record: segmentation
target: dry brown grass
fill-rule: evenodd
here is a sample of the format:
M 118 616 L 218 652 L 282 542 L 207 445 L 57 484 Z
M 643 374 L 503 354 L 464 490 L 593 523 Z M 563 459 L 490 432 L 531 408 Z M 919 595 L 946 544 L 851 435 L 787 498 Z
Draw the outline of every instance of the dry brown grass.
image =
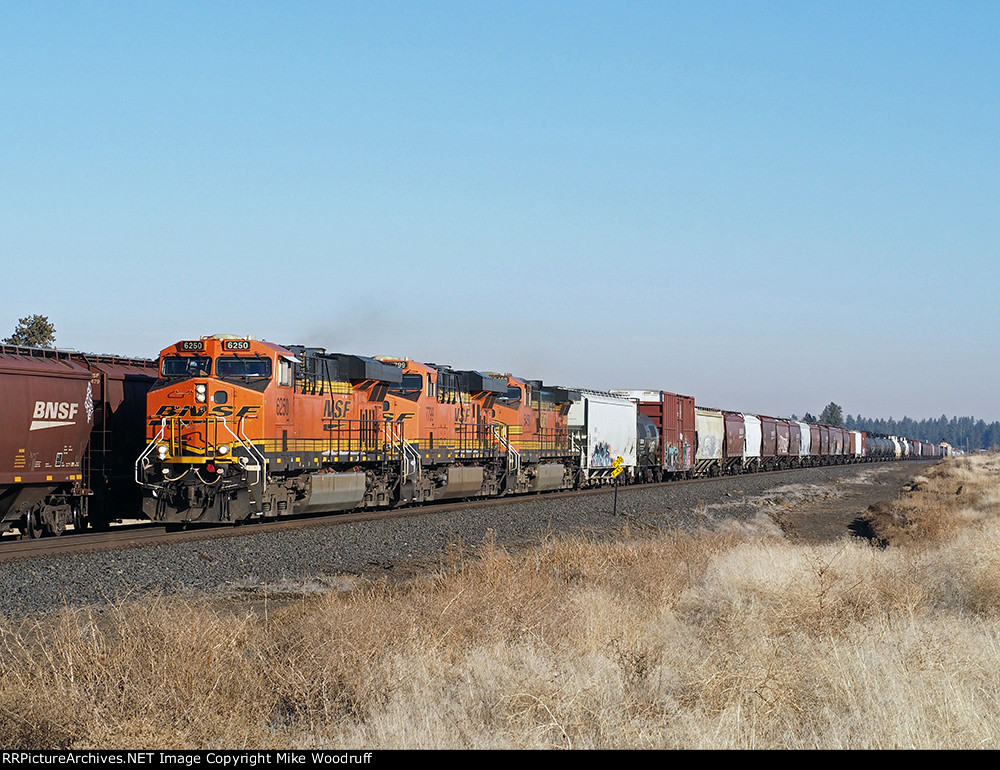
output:
M 880 549 L 849 540 L 820 547 L 794 546 L 767 529 L 636 538 L 625 530 L 617 543 L 553 538 L 517 556 L 486 542 L 473 561 L 453 551 L 435 575 L 405 584 L 375 583 L 262 611 L 156 598 L 102 612 L 68 611 L 20 625 L 0 623 L 0 744 L 10 747 L 251 747 L 412 748 L 995 748 L 1000 746 L 1000 525 L 996 519 L 999 458 L 957 460 L 937 467 L 900 499 L 900 532 L 884 535 L 899 546 Z
M 932 543 L 951 536 L 958 531 L 995 517 L 1000 511 L 1000 455 L 990 454 L 954 458 L 936 465 L 924 476 L 915 477 L 900 499 L 890 506 L 881 505 L 869 513 L 869 521 L 876 536 L 885 544 L 898 545 L 904 543 Z

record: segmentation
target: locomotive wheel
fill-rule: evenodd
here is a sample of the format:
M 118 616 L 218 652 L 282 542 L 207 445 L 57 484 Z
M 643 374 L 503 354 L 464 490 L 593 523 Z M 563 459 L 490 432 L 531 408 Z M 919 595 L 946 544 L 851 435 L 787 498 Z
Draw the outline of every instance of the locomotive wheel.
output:
M 37 539 L 43 536 L 43 525 L 37 511 L 29 511 L 25 517 L 25 530 L 24 534 L 30 539 Z

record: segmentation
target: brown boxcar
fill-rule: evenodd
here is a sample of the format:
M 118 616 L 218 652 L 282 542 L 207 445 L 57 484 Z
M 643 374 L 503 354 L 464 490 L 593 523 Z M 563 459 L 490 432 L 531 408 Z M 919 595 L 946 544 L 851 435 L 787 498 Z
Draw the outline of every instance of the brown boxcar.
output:
M 744 465 L 744 454 L 746 447 L 746 431 L 743 413 L 724 412 L 725 440 L 724 444 L 723 461 L 725 472 L 730 473 L 739 473 L 743 471 Z
M 693 397 L 662 391 L 647 391 L 639 393 L 624 391 L 623 393 L 637 399 L 640 413 L 650 418 L 659 431 L 660 445 L 657 459 L 659 468 L 656 479 L 691 475 L 694 467 L 695 411 L 695 405 Z

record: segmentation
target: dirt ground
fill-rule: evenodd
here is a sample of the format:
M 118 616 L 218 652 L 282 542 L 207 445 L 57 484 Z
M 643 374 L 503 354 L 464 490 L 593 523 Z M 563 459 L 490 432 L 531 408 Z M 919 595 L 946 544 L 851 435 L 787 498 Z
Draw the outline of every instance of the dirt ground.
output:
M 815 484 L 793 484 L 773 490 L 768 496 L 751 501 L 775 521 L 790 541 L 816 544 L 838 539 L 848 534 L 864 537 L 868 535 L 864 515 L 874 503 L 887 503 L 898 498 L 910 480 L 934 464 L 929 462 L 901 462 L 869 466 L 859 466 L 856 474 Z

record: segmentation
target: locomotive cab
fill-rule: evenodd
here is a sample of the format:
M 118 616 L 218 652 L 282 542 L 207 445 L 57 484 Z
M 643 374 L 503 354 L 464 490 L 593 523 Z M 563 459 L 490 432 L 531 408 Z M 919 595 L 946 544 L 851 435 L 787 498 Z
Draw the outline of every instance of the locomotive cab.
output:
M 292 355 L 277 346 L 244 338 L 219 335 L 180 342 L 160 352 L 159 376 L 147 395 L 147 446 L 137 461 L 137 481 L 151 493 L 142 501 L 145 514 L 154 519 L 173 519 L 178 512 L 181 521 L 202 519 L 208 509 L 216 509 L 220 519 L 229 521 L 233 502 L 242 510 L 261 498 L 266 484 L 266 458 L 256 442 L 268 432 L 279 431 L 286 435 L 292 409 L 265 408 L 265 403 L 291 405 Z

